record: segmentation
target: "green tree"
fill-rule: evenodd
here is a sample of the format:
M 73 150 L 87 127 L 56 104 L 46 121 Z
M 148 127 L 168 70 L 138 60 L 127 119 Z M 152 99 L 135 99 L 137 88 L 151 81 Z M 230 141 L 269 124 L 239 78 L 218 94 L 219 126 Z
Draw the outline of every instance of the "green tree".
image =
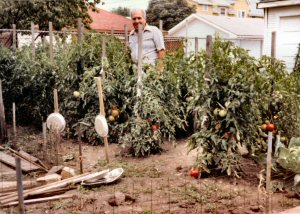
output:
M 171 29 L 173 27 L 181 21 L 193 13 L 197 12 L 194 6 L 189 6 L 186 0 L 151 0 L 148 7 L 147 12 L 147 21 L 149 24 L 158 26 L 159 24 L 159 20 L 163 20 L 163 28 L 167 30 Z
M 120 7 L 112 9 L 111 13 L 112 11 L 113 13 L 127 17 L 131 16 L 130 15 L 130 9 L 125 7 Z
M 88 14 L 88 7 L 95 11 L 96 7 L 96 4 L 100 3 L 101 0 L 0 0 L 0 28 L 11 28 L 12 24 L 16 24 L 17 29 L 26 29 L 30 28 L 30 22 L 34 22 L 34 23 L 39 25 L 40 30 L 47 30 L 49 27 L 49 22 L 52 21 L 54 30 L 60 30 L 65 27 L 75 27 L 77 24 L 77 18 L 82 18 L 83 24 L 89 29 L 89 25 L 92 21 Z

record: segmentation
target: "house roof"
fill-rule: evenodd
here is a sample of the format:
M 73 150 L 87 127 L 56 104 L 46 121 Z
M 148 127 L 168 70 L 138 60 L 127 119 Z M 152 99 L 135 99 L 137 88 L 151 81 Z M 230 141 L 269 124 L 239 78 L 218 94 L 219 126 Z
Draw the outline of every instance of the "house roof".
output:
M 99 32 L 111 32 L 112 28 L 117 33 L 124 32 L 124 27 L 126 23 L 128 25 L 129 33 L 133 28 L 131 20 L 123 16 L 116 14 L 100 9 L 98 9 L 98 12 L 94 12 L 91 10 L 88 11 L 88 13 L 92 19 L 92 23 L 90 25 L 91 29 L 92 29 Z
M 264 17 L 264 13 L 263 9 L 258 9 L 257 7 L 257 3 L 261 0 L 247 0 L 249 5 L 249 15 L 253 17 Z
M 280 7 L 287 6 L 300 5 L 300 0 L 260 0 L 257 4 L 257 8 L 263 8 Z
M 230 2 L 225 0 L 192 0 L 196 3 L 203 5 L 214 5 L 228 7 L 230 6 Z
M 233 34 L 237 37 L 240 38 L 263 38 L 264 32 L 264 20 L 260 18 L 242 18 L 232 17 L 218 16 L 198 14 L 192 14 L 184 20 L 169 30 L 169 35 L 171 35 L 181 29 L 185 27 L 186 20 L 190 21 L 196 19 L 209 25 L 221 31 Z

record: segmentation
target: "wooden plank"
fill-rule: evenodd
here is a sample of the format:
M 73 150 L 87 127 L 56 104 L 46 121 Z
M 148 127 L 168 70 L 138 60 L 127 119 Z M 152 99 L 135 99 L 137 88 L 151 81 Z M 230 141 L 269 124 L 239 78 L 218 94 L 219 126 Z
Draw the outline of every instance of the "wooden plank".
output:
M 33 156 L 22 150 L 19 150 L 19 152 L 21 155 L 22 156 L 27 160 L 30 160 L 30 162 L 34 162 L 37 163 L 39 159 Z
M 79 182 L 88 180 L 99 177 L 99 176 L 103 174 L 103 171 L 99 171 L 101 172 L 90 173 L 92 174 L 86 173 L 63 180 L 59 181 L 49 184 L 34 188 L 29 190 L 25 190 L 23 194 L 25 199 L 29 197 L 30 196 L 36 195 L 44 193 L 48 193 L 46 192 L 51 191 L 54 189 L 66 187 L 66 186 L 71 184 L 75 184 Z M 18 198 L 16 193 L 12 193 L 12 194 L 0 198 L 0 204 L 4 204 L 15 201 Z
M 13 191 L 17 190 L 17 181 L 2 181 L 4 182 L 0 182 L 0 192 L 4 192 Z M 38 182 L 34 181 L 29 180 L 31 181 L 23 181 L 23 188 L 26 189 L 27 189 L 31 188 L 36 187 L 41 185 Z
M 22 159 L 21 164 L 22 171 L 27 173 L 30 172 L 34 171 L 41 170 L 41 168 L 25 160 L 23 160 Z M 3 152 L 0 152 L 0 161 L 6 164 L 15 168 L 16 168 L 15 160 L 14 157 L 11 156 Z
M 27 153 L 28 154 L 27 156 L 22 154 L 19 152 L 12 149 L 8 147 L 6 148 L 16 156 L 21 158 L 42 169 L 47 172 L 48 172 L 48 168 L 38 159 L 34 157 Z M 32 159 L 37 159 L 37 162 L 32 161 L 30 157 L 34 158 Z M 0 148 L 1 149 L 3 148 L 4 149 L 1 145 Z
M 24 200 L 24 204 L 30 204 L 46 202 L 55 200 L 59 200 L 64 199 L 71 198 L 75 195 L 71 194 L 67 194 L 69 195 L 61 195 L 49 197 L 34 199 Z M 8 203 L 4 205 L 1 205 L 0 207 L 4 208 L 5 207 L 13 206 L 18 205 L 18 202 L 10 202 L 12 203 Z

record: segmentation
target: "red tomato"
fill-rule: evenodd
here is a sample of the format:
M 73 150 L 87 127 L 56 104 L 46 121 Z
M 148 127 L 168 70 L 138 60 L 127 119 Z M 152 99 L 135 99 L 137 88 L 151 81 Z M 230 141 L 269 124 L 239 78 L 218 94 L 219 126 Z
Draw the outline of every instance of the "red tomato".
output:
M 275 125 L 271 123 L 270 122 L 267 126 L 267 131 L 273 132 L 275 129 Z
M 224 137 L 227 139 L 230 138 L 231 134 L 229 131 L 224 133 Z
M 151 126 L 153 132 L 158 130 L 159 129 L 159 125 L 155 124 Z
M 197 169 L 191 168 L 190 173 L 189 172 L 190 176 L 197 178 L 198 178 L 199 172 L 199 170 Z

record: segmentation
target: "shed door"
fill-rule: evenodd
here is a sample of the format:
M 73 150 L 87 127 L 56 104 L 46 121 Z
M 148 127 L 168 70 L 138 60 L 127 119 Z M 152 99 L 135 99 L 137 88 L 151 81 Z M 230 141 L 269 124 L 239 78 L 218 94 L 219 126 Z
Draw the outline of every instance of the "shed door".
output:
M 299 16 L 281 17 L 280 18 L 280 22 L 278 38 L 278 48 L 276 52 L 277 58 L 281 59 L 285 61 L 288 69 L 289 70 L 291 71 L 294 67 L 295 63 L 295 58 L 298 50 L 298 46 L 300 42 L 300 14 Z

